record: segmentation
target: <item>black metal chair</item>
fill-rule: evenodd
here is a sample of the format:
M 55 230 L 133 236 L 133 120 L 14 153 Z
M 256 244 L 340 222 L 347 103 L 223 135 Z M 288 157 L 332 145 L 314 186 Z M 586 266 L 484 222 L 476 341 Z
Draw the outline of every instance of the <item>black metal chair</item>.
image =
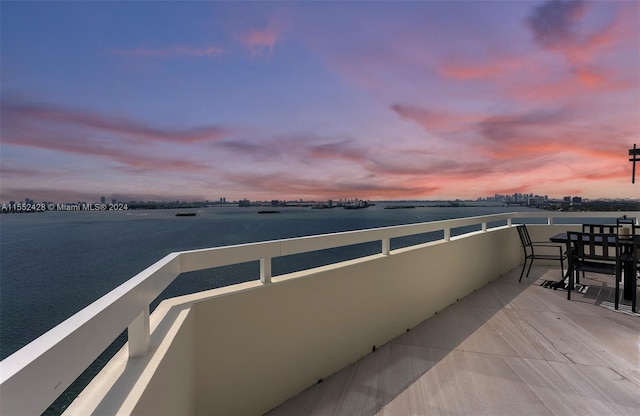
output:
M 569 251 L 569 282 L 567 288 L 567 299 L 571 300 L 571 292 L 574 287 L 574 282 L 578 279 L 580 271 L 584 274 L 586 272 L 616 276 L 616 281 L 618 281 L 619 272 L 618 241 L 617 234 L 605 233 L 573 232 L 569 231 L 567 234 L 570 246 Z
M 528 277 L 534 260 L 547 260 L 560 261 L 561 269 L 561 275 L 564 276 L 564 261 L 567 257 L 563 251 L 563 246 L 546 242 L 532 242 L 525 224 L 521 224 L 516 227 L 518 231 L 520 238 L 524 254 L 524 262 L 519 281 L 520 282 L 523 276 L 528 261 L 530 261 L 526 276 Z M 551 248 L 558 250 L 558 254 L 550 254 L 549 252 Z M 540 253 L 541 250 L 545 252 Z M 536 249 L 542 249 L 537 251 Z

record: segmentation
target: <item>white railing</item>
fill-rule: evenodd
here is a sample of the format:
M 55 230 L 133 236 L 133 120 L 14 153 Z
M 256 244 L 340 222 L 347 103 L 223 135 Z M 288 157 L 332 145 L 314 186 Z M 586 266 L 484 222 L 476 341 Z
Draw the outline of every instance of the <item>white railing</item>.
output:
M 40 414 L 127 328 L 128 332 L 130 358 L 143 355 L 147 352 L 150 337 L 149 306 L 179 274 L 188 272 L 253 261 L 260 261 L 260 279 L 263 284 L 271 284 L 271 260 L 276 257 L 376 241 L 380 241 L 382 255 L 392 255 L 390 239 L 432 232 L 442 232 L 444 243 L 454 238 L 465 238 L 465 233 L 452 238 L 452 229 L 473 226 L 474 232 L 489 232 L 492 228 L 509 227 L 516 222 L 524 222 L 528 219 L 545 218 L 547 225 L 553 225 L 557 220 L 571 218 L 615 218 L 624 215 L 639 217 L 637 212 L 562 213 L 541 211 L 499 214 L 337 233 L 238 245 L 171 253 L 10 356 L 0 363 L 0 414 Z

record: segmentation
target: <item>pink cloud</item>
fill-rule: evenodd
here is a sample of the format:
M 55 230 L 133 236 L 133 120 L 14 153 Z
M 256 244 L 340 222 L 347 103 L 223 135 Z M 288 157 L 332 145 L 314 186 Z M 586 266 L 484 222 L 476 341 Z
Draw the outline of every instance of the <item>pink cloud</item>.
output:
M 508 87 L 507 94 L 513 98 L 523 103 L 561 101 L 566 101 L 589 97 L 598 94 L 616 92 L 623 92 L 637 87 L 637 80 L 624 80 L 612 78 L 616 74 L 590 69 L 585 67 L 573 69 L 570 76 L 557 79 L 547 79 L 536 82 L 518 84 Z
M 262 28 L 256 28 L 245 31 L 238 36 L 240 43 L 245 46 L 254 57 L 260 56 L 271 57 L 273 54 L 276 43 L 279 41 L 282 30 L 282 26 L 280 22 L 273 18 L 272 18 L 266 26 Z
M 622 126 L 613 129 L 592 119 L 589 129 L 584 127 L 584 112 L 577 107 L 565 106 L 563 110 L 529 110 L 518 113 L 493 116 L 469 115 L 462 113 L 433 112 L 416 106 L 396 105 L 391 108 L 405 120 L 413 122 L 432 134 L 429 149 L 441 149 L 438 153 L 412 151 L 413 156 L 405 160 L 397 158 L 398 152 L 392 152 L 370 171 L 383 175 L 402 175 L 412 182 L 435 180 L 445 189 L 464 189 L 463 183 L 488 183 L 487 188 L 503 194 L 504 189 L 516 189 L 520 192 L 526 189 L 526 184 L 530 182 L 532 191 L 538 190 L 542 184 L 553 182 L 559 190 L 562 183 L 624 181 L 628 174 L 623 158 L 633 133 Z
M 496 78 L 519 71 L 526 63 L 524 59 L 497 57 L 490 57 L 486 60 L 480 61 L 467 61 L 460 58 L 450 59 L 438 68 L 439 72 L 443 77 L 447 78 L 465 80 Z
M 486 139 L 474 146 L 477 152 L 484 154 L 495 160 L 525 160 L 535 158 L 541 166 L 546 165 L 557 168 L 559 162 L 567 166 L 599 166 L 610 172 L 613 167 L 617 166 L 626 146 L 624 131 L 606 130 L 595 126 L 587 130 L 575 126 L 572 113 L 552 112 L 533 113 L 488 118 L 478 124 L 478 132 Z

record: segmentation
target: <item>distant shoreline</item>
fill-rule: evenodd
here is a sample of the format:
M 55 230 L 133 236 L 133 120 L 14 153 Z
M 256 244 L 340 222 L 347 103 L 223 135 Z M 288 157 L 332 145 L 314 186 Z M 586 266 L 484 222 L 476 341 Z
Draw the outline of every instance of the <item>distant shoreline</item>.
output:
M 212 203 L 208 202 L 176 203 L 169 203 L 165 202 L 100 204 L 96 203 L 78 203 L 74 204 L 58 203 L 40 203 L 28 204 L 20 203 L 0 204 L 0 214 L 11 214 L 34 213 L 52 211 L 77 212 L 96 211 L 160 210 L 180 210 L 229 207 L 248 208 L 319 208 L 318 202 L 296 202 L 274 205 L 270 202 L 260 201 L 242 207 L 237 203 Z M 640 211 L 640 200 L 602 200 L 584 201 L 578 204 L 554 200 L 544 204 L 532 205 L 495 201 L 480 202 L 476 201 L 409 201 L 373 201 L 369 206 L 379 205 L 386 209 L 437 208 L 516 207 L 536 208 L 553 211 L 580 212 Z M 328 208 L 334 208 L 342 206 L 337 204 L 332 206 L 321 206 Z

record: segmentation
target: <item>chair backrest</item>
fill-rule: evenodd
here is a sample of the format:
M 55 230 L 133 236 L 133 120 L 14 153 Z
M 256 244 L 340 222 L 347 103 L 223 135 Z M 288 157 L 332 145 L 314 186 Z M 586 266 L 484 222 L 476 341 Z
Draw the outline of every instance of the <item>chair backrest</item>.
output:
M 618 228 L 618 224 L 582 224 L 582 233 L 604 233 L 613 234 L 617 233 Z
M 629 236 L 629 237 L 633 236 L 640 235 L 640 226 L 636 224 L 636 218 L 632 217 L 628 217 L 624 216 L 616 219 L 617 233 L 623 238 Z
M 618 235 L 620 239 L 632 239 L 632 247 L 629 249 L 632 256 L 632 261 L 640 265 L 640 225 L 638 225 L 635 217 L 629 217 L 625 216 L 617 218 L 616 222 L 618 227 Z
M 613 233 L 605 233 L 575 232 L 569 231 L 567 235 L 570 242 L 570 254 L 574 260 L 581 261 L 593 261 L 616 262 L 616 256 L 617 234 Z
M 532 243 L 526 226 L 527 225 L 521 224 L 516 227 L 518 231 L 523 248 L 530 246 L 531 246 Z

